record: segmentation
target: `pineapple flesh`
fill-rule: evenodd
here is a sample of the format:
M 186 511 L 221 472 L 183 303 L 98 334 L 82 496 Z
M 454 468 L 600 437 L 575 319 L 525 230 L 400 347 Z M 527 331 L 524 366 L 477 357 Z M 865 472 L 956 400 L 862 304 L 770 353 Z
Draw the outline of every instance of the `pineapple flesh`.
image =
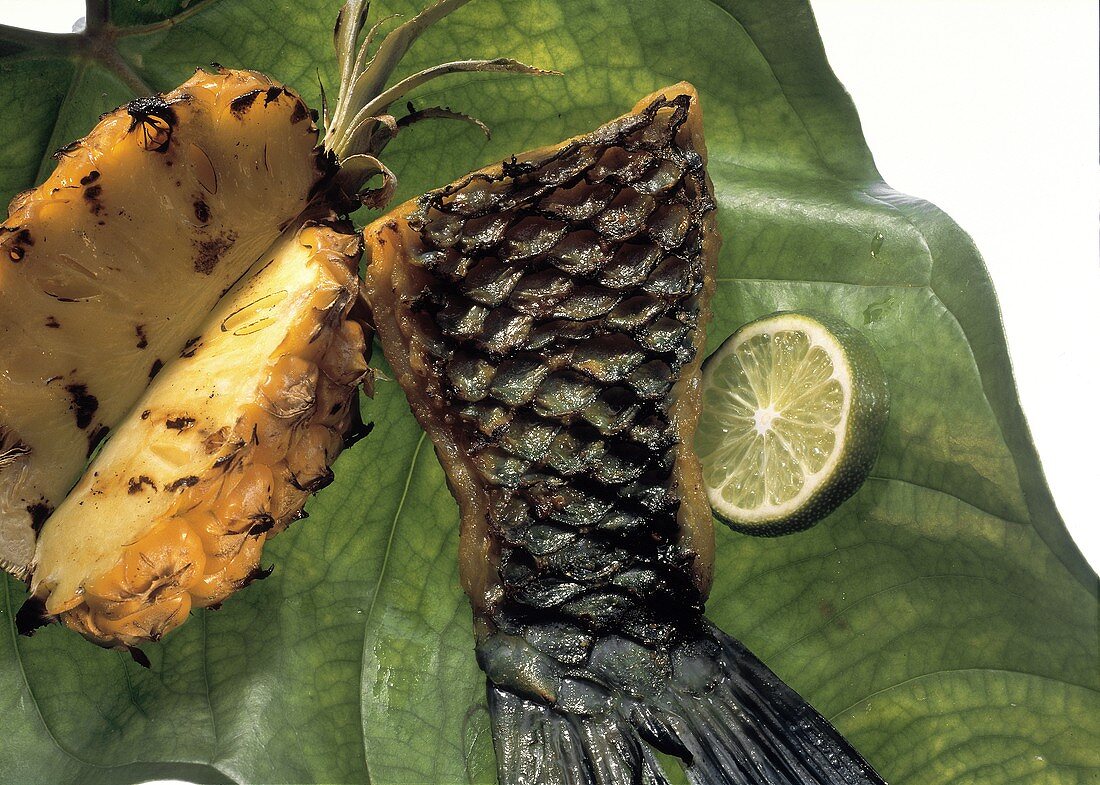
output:
M 222 296 L 306 208 L 328 169 L 326 158 L 315 151 L 318 135 L 310 110 L 295 93 L 257 72 L 222 69 L 213 74 L 200 71 L 177 89 L 161 96 L 139 99 L 106 115 L 87 137 L 59 151 L 56 171 L 41 185 L 14 198 L 0 230 L 0 566 L 22 579 L 27 579 L 38 529 L 80 476 L 86 462 L 108 430 L 118 425 L 160 370 L 184 352 Z
M 370 336 L 350 313 L 357 298 L 361 237 L 336 219 L 363 206 L 382 207 L 392 195 L 396 177 L 377 156 L 401 129 L 432 117 L 484 124 L 450 108 L 428 107 L 396 119 L 389 109 L 426 82 L 456 72 L 553 73 L 504 58 L 447 62 L 389 84 L 405 51 L 427 28 L 470 0 L 438 0 L 382 36 L 382 23 L 367 26 L 369 1 L 346 0 L 333 33 L 342 81 L 322 146 L 317 144 L 316 115 L 290 90 L 253 71 L 202 72 L 170 94 L 136 100 L 103 118 L 88 137 L 61 150 L 57 171 L 41 186 L 15 198 L 0 232 L 0 566 L 27 582 L 33 594 L 15 619 L 21 632 L 57 618 L 101 645 L 129 648 L 157 639 L 184 620 L 192 607 L 214 606 L 260 573 L 259 556 L 265 540 L 301 516 L 306 497 L 331 479 L 330 463 L 360 432 L 356 386 L 370 379 L 365 357 Z
M 303 229 L 288 231 L 211 313 L 198 340 L 163 370 L 91 463 L 80 482 L 47 521 L 38 540 L 31 591 L 48 614 L 103 646 L 133 646 L 157 638 L 184 621 L 191 608 L 216 605 L 257 575 L 263 542 L 300 517 L 305 499 L 332 479 L 330 467 L 358 419 L 357 387 L 367 374 L 365 330 L 349 314 L 358 297 L 359 237 L 343 228 L 309 223 Z

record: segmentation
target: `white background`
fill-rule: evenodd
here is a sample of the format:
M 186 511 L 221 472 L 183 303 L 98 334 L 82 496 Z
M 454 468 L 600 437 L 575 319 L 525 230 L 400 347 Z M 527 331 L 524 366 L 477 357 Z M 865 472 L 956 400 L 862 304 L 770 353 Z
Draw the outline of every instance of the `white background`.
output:
M 855 101 L 870 148 L 885 180 L 898 190 L 924 198 L 940 206 L 971 234 L 985 258 L 998 292 L 1023 406 L 1057 503 L 1076 542 L 1094 567 L 1100 567 L 1100 529 L 1096 513 L 1100 481 L 1100 275 L 1097 216 L 1100 205 L 1098 37 L 1100 22 L 1094 0 L 811 0 L 831 64 Z M 80 0 L 0 0 L 0 22 L 65 32 L 83 12 Z

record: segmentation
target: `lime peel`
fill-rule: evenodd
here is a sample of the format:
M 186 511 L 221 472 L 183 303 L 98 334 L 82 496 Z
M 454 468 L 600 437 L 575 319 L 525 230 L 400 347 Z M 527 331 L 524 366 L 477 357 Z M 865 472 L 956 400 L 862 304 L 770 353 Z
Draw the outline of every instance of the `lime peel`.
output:
M 833 511 L 859 488 L 875 462 L 888 413 L 888 397 L 884 373 L 867 338 L 846 324 L 822 314 L 786 311 L 765 316 L 738 329 L 703 365 L 703 408 L 695 445 L 703 466 L 704 481 L 713 512 L 732 529 L 752 534 L 771 536 L 807 529 Z

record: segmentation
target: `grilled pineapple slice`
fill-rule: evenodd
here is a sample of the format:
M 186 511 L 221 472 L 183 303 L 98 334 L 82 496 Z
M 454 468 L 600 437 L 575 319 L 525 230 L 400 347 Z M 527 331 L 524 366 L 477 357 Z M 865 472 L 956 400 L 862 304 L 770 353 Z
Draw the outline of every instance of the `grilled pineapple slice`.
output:
M 184 620 L 190 607 L 215 605 L 257 574 L 262 542 L 301 516 L 305 498 L 332 478 L 329 466 L 359 423 L 354 389 L 367 372 L 364 329 L 347 317 L 359 287 L 355 273 L 361 239 L 332 220 L 364 205 L 381 208 L 392 196 L 396 177 L 376 156 L 401 129 L 430 118 L 483 123 L 451 109 L 428 107 L 394 118 L 390 107 L 429 80 L 459 72 L 553 73 L 502 58 L 445 63 L 389 84 L 402 55 L 424 30 L 470 0 L 437 0 L 374 42 L 387 20 L 366 28 L 368 0 L 348 0 L 339 14 L 334 39 L 342 81 L 322 146 L 316 146 L 315 115 L 290 91 L 252 72 L 201 73 L 173 93 L 135 101 L 105 118 L 89 137 L 66 150 L 57 171 L 43 186 L 16 199 L 0 240 L 0 369 L 13 369 L 0 380 L 0 565 L 29 582 L 33 595 L 16 617 L 22 632 L 56 618 L 104 646 L 131 647 L 159 637 Z M 53 512 L 110 427 L 114 431 L 75 489 Z
M 57 169 L 43 184 L 14 198 L 0 234 L 0 567 L 26 579 L 38 529 L 79 477 L 88 457 L 108 430 L 120 422 L 157 373 L 193 339 L 219 299 L 303 210 L 327 168 L 326 158 L 314 152 L 318 135 L 307 106 L 292 91 L 258 73 L 223 69 L 214 74 L 200 71 L 177 89 L 161 96 L 138 99 L 104 117 L 88 136 L 60 151 Z
M 358 414 L 356 387 L 367 372 L 364 329 L 348 315 L 358 295 L 359 237 L 323 225 L 310 225 L 283 238 L 211 313 L 199 338 L 160 373 L 133 411 L 92 462 L 81 481 L 44 525 L 36 549 L 32 594 L 45 604 L 45 612 L 104 646 L 130 646 L 158 638 L 183 621 L 192 607 L 215 605 L 256 575 L 263 543 L 298 518 L 306 497 L 332 479 L 330 468 Z

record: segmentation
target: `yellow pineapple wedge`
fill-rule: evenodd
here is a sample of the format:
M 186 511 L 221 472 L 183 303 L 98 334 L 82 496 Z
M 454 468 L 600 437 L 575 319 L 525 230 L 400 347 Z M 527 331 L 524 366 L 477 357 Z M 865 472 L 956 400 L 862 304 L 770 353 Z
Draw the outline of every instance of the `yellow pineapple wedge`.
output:
M 262 543 L 302 515 L 306 498 L 332 478 L 330 466 L 342 448 L 360 432 L 356 388 L 367 375 L 365 330 L 350 314 L 358 295 L 359 235 L 339 219 L 361 206 L 383 207 L 393 193 L 395 176 L 376 156 L 405 127 L 434 118 L 481 122 L 441 106 L 413 110 L 405 95 L 437 77 L 463 72 L 551 73 L 504 58 L 443 63 L 389 84 L 394 70 L 409 47 L 424 30 L 470 0 L 438 0 L 381 36 L 388 19 L 366 28 L 368 0 L 347 0 L 337 22 L 334 41 L 342 79 L 320 147 L 311 111 L 288 89 L 252 72 L 202 73 L 167 95 L 137 100 L 106 117 L 87 138 L 67 148 L 48 182 L 15 200 L 0 235 L 0 564 L 29 583 L 32 595 L 15 619 L 24 633 L 57 618 L 100 645 L 135 649 L 184 622 L 191 608 L 216 605 L 258 574 Z M 394 103 L 410 107 L 401 118 L 389 113 Z
M 289 89 L 258 73 L 223 69 L 213 74 L 200 70 L 179 88 L 161 96 L 139 99 L 104 116 L 88 136 L 60 151 L 57 169 L 43 184 L 14 198 L 0 230 L 0 566 L 22 579 L 27 577 L 37 529 L 76 481 L 95 446 L 128 412 L 159 370 L 181 354 L 219 299 L 303 211 L 327 169 L 327 157 L 315 152 L 318 134 L 305 103 Z
M 306 497 L 332 478 L 330 467 L 358 416 L 357 387 L 367 372 L 364 330 L 347 316 L 357 299 L 360 244 L 356 234 L 323 225 L 310 225 L 284 237 L 220 303 L 185 356 L 167 365 L 95 458 L 82 479 L 43 527 L 36 550 L 32 594 L 44 603 L 45 612 L 104 646 L 130 646 L 158 638 L 184 620 L 192 607 L 216 605 L 256 575 L 263 543 L 298 518 Z

